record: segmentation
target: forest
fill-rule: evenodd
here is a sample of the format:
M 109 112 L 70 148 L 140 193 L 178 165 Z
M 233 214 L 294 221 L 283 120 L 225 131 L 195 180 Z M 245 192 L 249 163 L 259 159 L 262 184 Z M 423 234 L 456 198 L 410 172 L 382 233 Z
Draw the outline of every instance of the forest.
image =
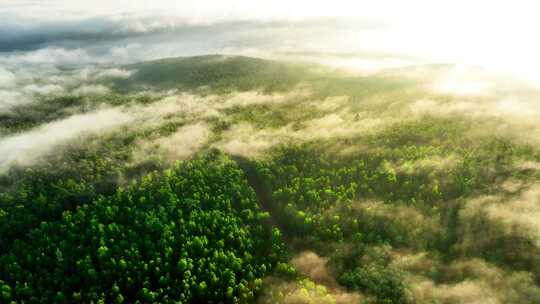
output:
M 430 303 L 540 303 L 540 152 L 538 110 L 531 102 L 540 96 L 540 90 L 473 67 L 466 71 L 451 65 L 418 65 L 363 76 L 317 64 L 271 60 L 239 56 L 209 55 L 163 59 L 86 71 L 83 78 L 78 70 L 61 70 L 57 76 L 71 79 L 60 94 L 37 94 L 33 100 L 0 111 L 0 303 L 368 303 L 381 304 Z M 480 90 L 459 90 L 464 81 L 493 84 Z M 37 85 L 51 85 L 55 77 L 35 80 Z

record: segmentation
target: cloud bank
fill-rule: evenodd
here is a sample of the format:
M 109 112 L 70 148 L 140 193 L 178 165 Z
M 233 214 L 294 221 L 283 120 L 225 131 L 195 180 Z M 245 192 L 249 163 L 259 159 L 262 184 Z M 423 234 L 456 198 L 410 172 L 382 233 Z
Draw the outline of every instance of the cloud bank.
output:
M 90 113 L 70 116 L 69 118 L 49 123 L 27 132 L 0 139 L 0 172 L 7 170 L 10 166 L 15 165 L 27 166 L 32 164 L 48 153 L 54 153 L 56 148 L 60 145 L 68 141 L 82 136 L 104 132 L 112 128 L 121 126 L 133 121 L 133 117 L 117 108 L 113 109 L 105 109 Z

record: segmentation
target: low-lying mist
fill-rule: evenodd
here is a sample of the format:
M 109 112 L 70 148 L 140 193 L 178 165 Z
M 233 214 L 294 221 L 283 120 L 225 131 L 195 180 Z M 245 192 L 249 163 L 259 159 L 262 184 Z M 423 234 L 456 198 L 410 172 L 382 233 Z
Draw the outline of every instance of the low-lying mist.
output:
M 268 207 L 274 224 L 284 231 L 291 253 L 286 276 L 278 272 L 265 278 L 258 302 L 263 303 L 377 303 L 385 294 L 398 303 L 536 303 L 540 298 L 540 244 L 538 172 L 540 168 L 538 106 L 540 95 L 535 89 L 472 68 L 439 65 L 392 69 L 368 75 L 319 66 L 299 70 L 280 67 L 294 83 L 284 87 L 278 78 L 270 87 L 268 74 L 240 71 L 254 74 L 235 76 L 236 70 L 218 86 L 184 83 L 165 89 L 152 85 L 155 79 L 145 83 L 144 89 L 126 93 L 118 90 L 114 80 L 131 81 L 139 71 L 134 67 L 99 67 L 61 71 L 55 70 L 37 75 L 4 69 L 0 70 L 0 93 L 3 97 L 0 148 L 0 174 L 6 174 L 60 160 L 63 153 L 98 145 L 122 152 L 109 162 L 125 161 L 125 172 L 112 175 L 106 182 L 115 185 L 129 184 L 131 178 L 159 168 L 169 168 L 177 161 L 190 159 L 204 153 L 222 153 L 245 161 L 250 178 L 256 191 L 268 186 L 261 198 L 272 201 L 276 207 Z M 231 57 L 204 57 L 194 60 L 206 69 L 216 64 L 228 63 Z M 318 238 L 330 237 L 322 247 Z M 311 201 L 324 201 L 320 207 Z M 323 192 L 314 185 L 327 187 Z M 98 159 L 109 155 L 91 155 Z M 377 286 L 394 286 L 387 290 Z

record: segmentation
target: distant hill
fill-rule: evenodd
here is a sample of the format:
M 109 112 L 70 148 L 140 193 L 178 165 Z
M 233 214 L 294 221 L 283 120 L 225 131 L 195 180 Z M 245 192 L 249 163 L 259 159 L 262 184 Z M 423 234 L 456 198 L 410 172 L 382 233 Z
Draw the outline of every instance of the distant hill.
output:
M 189 90 L 207 87 L 216 90 L 238 90 L 242 91 L 258 88 L 267 91 L 283 91 L 291 88 L 301 80 L 309 77 L 312 72 L 309 65 L 303 64 L 294 64 L 241 56 L 207 55 L 203 56 L 170 58 L 133 64 L 124 67 L 137 72 L 130 78 L 115 80 L 114 87 L 120 91 L 126 91 L 150 89 L 166 90 L 171 89 L 185 89 Z

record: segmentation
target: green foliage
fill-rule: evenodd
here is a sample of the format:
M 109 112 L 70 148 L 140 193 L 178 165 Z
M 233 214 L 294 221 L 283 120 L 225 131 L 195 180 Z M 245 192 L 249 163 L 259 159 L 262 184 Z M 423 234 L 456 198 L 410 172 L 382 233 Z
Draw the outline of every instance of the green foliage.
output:
M 17 239 L 24 239 L 28 231 L 38 226 L 41 222 L 54 221 L 60 219 L 64 211 L 74 209 L 79 205 L 91 203 L 98 195 L 109 195 L 114 193 L 122 178 L 134 178 L 148 171 L 159 167 L 158 163 L 150 162 L 133 165 L 131 161 L 131 151 L 129 146 L 134 138 L 119 136 L 113 136 L 108 138 L 94 139 L 88 139 L 83 145 L 76 145 L 49 157 L 40 164 L 30 168 L 14 168 L 6 174 L 0 176 L 0 186 L 3 190 L 0 194 L 0 238 L 2 242 L 0 249 L 0 254 L 9 249 L 13 241 Z
M 339 214 L 324 212 L 336 208 L 347 214 L 356 212 L 350 202 L 361 200 L 379 200 L 388 204 L 402 204 L 416 208 L 423 214 L 430 216 L 439 216 L 444 207 L 443 202 L 455 200 L 477 193 L 488 193 L 496 187 L 497 180 L 504 178 L 513 159 L 524 155 L 523 149 L 501 139 L 486 139 L 473 146 L 461 135 L 465 127 L 449 121 L 426 120 L 421 122 L 399 125 L 357 140 L 369 144 L 370 151 L 336 157 L 327 150 L 328 143 L 318 142 L 277 148 L 268 161 L 259 161 L 256 166 L 262 185 L 270 195 L 271 204 L 278 205 L 285 224 L 286 232 L 299 236 L 314 237 L 331 240 L 342 239 L 344 230 L 351 235 L 357 232 L 351 225 L 367 228 L 366 223 L 351 223 L 349 215 L 339 218 Z M 436 163 L 429 167 L 414 168 L 415 164 L 427 159 L 443 159 L 452 157 L 455 161 L 446 167 L 438 168 Z M 389 235 L 383 238 L 396 244 L 399 239 Z M 366 236 L 375 235 L 370 231 L 360 231 Z M 374 234 L 379 238 L 385 234 L 380 231 Z
M 106 94 L 108 95 L 91 96 L 69 95 L 54 97 L 47 97 L 41 98 L 31 103 L 18 105 L 7 111 L 0 112 L 0 135 L 19 132 L 36 127 L 42 124 L 69 117 L 74 114 L 80 114 L 89 112 L 95 110 L 100 106 L 107 105 L 117 106 L 129 103 L 137 103 L 144 104 L 156 101 L 158 97 L 153 97 L 146 95 L 124 95 Z
M 247 122 L 261 128 L 273 128 L 282 127 L 293 122 L 296 126 L 308 120 L 321 117 L 324 113 L 311 105 L 300 102 L 295 102 L 282 105 L 278 104 L 259 104 L 248 106 L 238 106 L 229 108 L 224 111 L 229 119 L 236 122 Z
M 377 265 L 367 265 L 369 266 L 358 267 L 344 272 L 338 279 L 339 283 L 354 290 L 363 291 L 377 296 L 377 303 L 393 304 L 406 303 L 405 292 L 405 288 L 399 275 L 394 271 L 386 267 Z
M 392 266 L 390 265 L 391 259 L 388 246 L 367 246 L 358 239 L 352 241 L 351 246 L 337 250 L 332 257 L 332 263 L 338 272 L 337 281 L 342 285 L 356 291 L 375 297 L 375 303 L 389 303 L 387 304 L 407 303 L 406 294 L 406 287 L 403 281 L 403 274 Z
M 509 273 L 524 290 L 540 281 L 538 245 L 529 231 L 518 225 L 507 225 L 477 210 L 473 214 L 466 204 L 477 197 L 498 196 L 501 204 L 520 195 L 520 189 L 508 191 L 501 186 L 507 181 L 527 186 L 538 181 L 540 156 L 536 147 L 521 145 L 505 136 L 470 134 L 479 122 L 456 116 L 411 118 L 399 116 L 407 103 L 427 97 L 452 103 L 451 96 L 428 96 L 414 77 L 396 77 L 385 74 L 357 77 L 332 72 L 318 73 L 310 66 L 228 56 L 201 56 L 159 60 L 126 66 L 134 71 L 132 77 L 101 84 L 111 87 L 115 93 L 96 96 L 72 96 L 48 97 L 14 107 L 0 114 L 0 134 L 7 136 L 101 107 L 152 103 L 175 90 L 192 92 L 197 96 L 224 94 L 213 100 L 226 106 L 201 104 L 202 117 L 189 111 L 159 113 L 135 127 L 128 126 L 104 135 L 75 140 L 28 168 L 14 166 L 0 176 L 0 303 L 253 303 L 266 281 L 281 280 L 299 286 L 301 295 L 331 298 L 322 284 L 338 284 L 349 291 L 361 293 L 367 303 L 407 303 L 409 269 L 401 269 L 399 257 L 420 255 L 426 265 L 417 265 L 421 279 L 432 279 L 434 284 L 486 279 L 472 270 L 445 274 L 463 259 L 481 259 L 486 273 Z M 238 125 L 247 125 L 269 137 L 275 133 L 287 140 L 256 160 L 236 157 L 234 162 L 211 148 L 235 141 L 224 134 Z M 174 146 L 177 129 L 197 122 L 212 130 L 202 155 L 169 168 L 152 149 L 161 144 Z M 343 121 L 344 131 L 329 139 L 295 142 L 280 133 L 297 131 L 331 113 Z M 304 250 L 315 251 L 334 278 L 320 282 L 288 264 L 287 259 Z M 285 95 L 284 102 L 249 102 L 228 106 L 227 99 L 238 91 L 259 90 L 265 93 L 283 92 L 300 87 L 310 94 Z M 350 126 L 358 127 L 363 112 L 385 123 L 371 132 L 347 132 Z M 271 299 L 286 299 L 278 287 Z M 531 168 L 518 169 L 517 163 L 532 163 Z M 323 98 L 339 96 L 339 101 L 328 101 Z M 148 89 L 152 95 L 138 95 Z M 282 238 L 290 250 L 285 252 Z
M 333 259 L 338 282 L 344 286 L 375 297 L 377 303 L 406 303 L 405 286 L 400 273 L 389 265 L 390 261 L 383 253 L 370 254 L 369 246 L 391 245 L 396 248 L 404 247 L 431 252 L 448 258 L 456 254 L 454 246 L 460 242 L 459 200 L 479 194 L 488 194 L 497 190 L 498 181 L 506 179 L 515 158 L 536 158 L 529 149 L 500 138 L 487 138 L 472 144 L 464 135 L 467 125 L 447 120 L 427 119 L 423 121 L 396 125 L 378 133 L 356 139 L 369 147 L 366 152 L 353 153 L 338 156 L 328 152 L 329 143 L 319 141 L 300 145 L 283 146 L 272 152 L 271 157 L 258 161 L 255 166 L 263 191 L 269 193 L 268 202 L 285 235 L 301 242 L 300 248 L 308 246 L 328 255 Z M 533 270 L 532 259 L 525 259 L 526 253 L 514 260 L 508 255 L 512 250 L 490 242 L 473 254 L 512 268 Z M 424 160 L 452 158 L 452 163 L 442 167 L 421 165 Z M 524 236 L 521 241 L 504 242 L 504 244 L 518 244 L 528 253 L 535 251 Z M 354 144 L 349 140 L 334 140 L 331 144 L 344 146 Z M 345 255 L 336 254 L 336 249 L 353 246 Z M 527 179 L 526 175 L 513 177 Z
M 409 93 L 407 90 L 414 89 L 415 81 L 399 77 L 394 77 L 382 74 L 382 75 L 347 77 L 340 75 L 336 77 L 332 75 L 325 77 L 321 77 L 313 79 L 314 97 L 318 98 L 322 98 L 330 96 L 349 96 L 352 102 L 358 105 L 352 107 L 356 108 L 360 106 L 365 107 L 362 101 L 366 98 L 382 94 L 390 95 L 393 94 L 402 98 L 406 98 Z
M 164 90 L 175 89 L 194 90 L 206 86 L 211 88 L 210 93 L 219 92 L 243 91 L 257 89 L 261 89 L 267 92 L 282 91 L 293 88 L 296 84 L 310 76 L 309 68 L 303 65 L 289 64 L 239 56 L 228 56 L 211 55 L 191 57 L 163 59 L 131 65 L 126 68 L 137 70 L 135 74 L 128 79 L 121 79 L 115 80 L 114 85 L 118 91 L 125 92 L 145 88 L 151 88 Z
M 258 207 L 254 192 L 246 183 L 242 172 L 230 161 L 218 155 L 212 155 L 179 164 L 173 169 L 145 176 L 140 182 L 109 196 L 101 196 L 95 201 L 65 212 L 60 220 L 45 222 L 28 232 L 28 240 L 16 240 L 11 249 L 0 257 L 0 274 L 3 298 L 28 303 L 59 302 L 117 302 L 140 303 L 157 302 L 161 303 L 188 302 L 244 302 L 252 300 L 260 285 L 259 280 L 281 259 L 281 237 L 269 228 L 265 215 Z

